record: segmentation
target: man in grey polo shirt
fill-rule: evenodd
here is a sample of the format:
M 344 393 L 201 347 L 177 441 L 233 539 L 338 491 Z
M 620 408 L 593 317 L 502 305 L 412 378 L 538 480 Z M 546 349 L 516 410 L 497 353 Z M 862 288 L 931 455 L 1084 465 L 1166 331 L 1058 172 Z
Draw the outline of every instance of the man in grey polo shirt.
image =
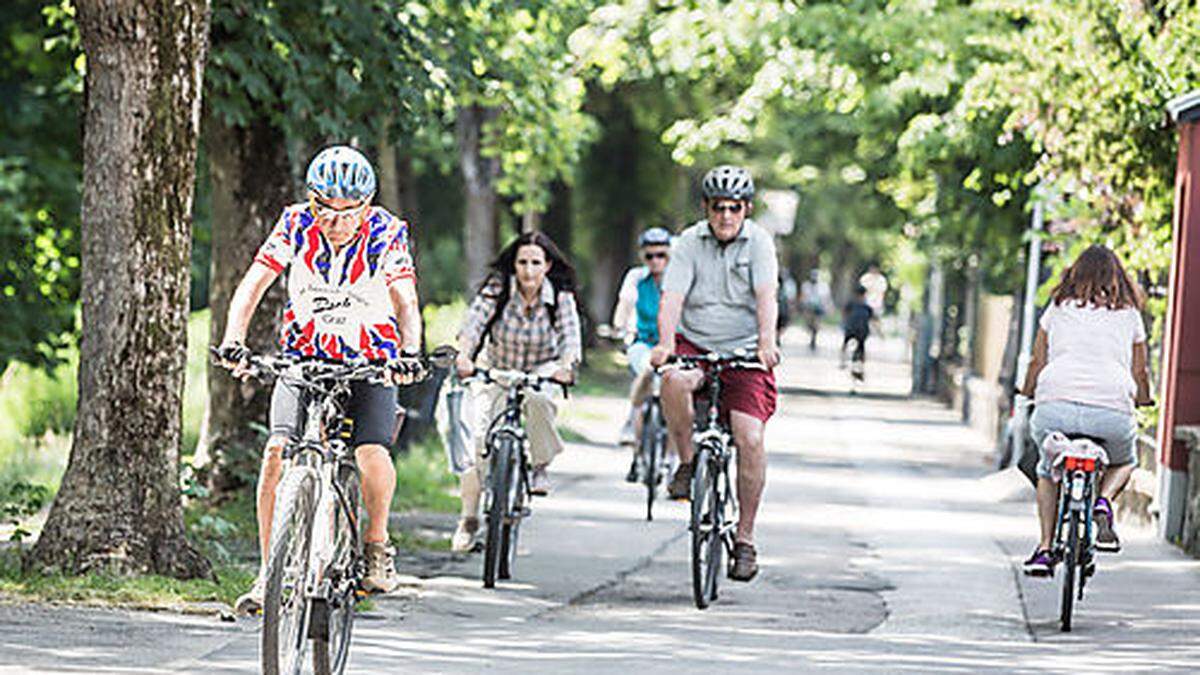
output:
M 727 370 L 722 376 L 721 410 L 727 416 L 738 450 L 737 492 L 739 503 L 739 520 L 730 578 L 748 582 L 758 572 L 753 528 L 765 481 L 766 458 L 763 444 L 765 424 L 776 408 L 776 392 L 773 370 L 781 358 L 776 338 L 778 267 L 773 236 L 749 219 L 755 187 L 747 169 L 723 165 L 707 173 L 702 182 L 702 204 L 708 217 L 682 232 L 672 247 L 672 255 L 663 280 L 659 324 L 660 341 L 651 354 L 651 363 L 659 367 L 673 354 L 727 353 L 740 348 L 757 355 L 765 370 Z M 663 378 L 662 397 L 664 411 L 681 463 L 668 488 L 672 499 L 689 498 L 694 452 L 691 435 L 693 419 L 693 393 L 703 385 L 706 376 L 698 370 L 670 371 Z

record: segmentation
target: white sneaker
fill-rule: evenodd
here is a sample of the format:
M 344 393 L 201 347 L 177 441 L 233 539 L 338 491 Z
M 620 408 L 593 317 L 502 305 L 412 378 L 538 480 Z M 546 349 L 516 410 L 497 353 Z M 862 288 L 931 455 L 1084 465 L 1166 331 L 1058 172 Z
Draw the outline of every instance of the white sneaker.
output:
M 265 592 L 265 576 L 261 570 L 259 574 L 248 591 L 237 598 L 234 609 L 236 614 L 245 616 L 249 616 L 261 611 L 263 605 Z
M 547 496 L 550 491 L 551 485 L 547 474 L 547 470 L 545 466 L 534 468 L 530 481 L 530 493 L 535 496 Z
M 634 446 L 636 443 L 636 437 L 633 413 L 632 412 L 621 429 L 619 436 L 619 444 L 626 446 Z
M 476 517 L 464 517 L 459 519 L 457 527 L 451 539 L 451 550 L 455 553 L 469 553 L 473 548 L 476 534 L 479 528 L 480 520 Z

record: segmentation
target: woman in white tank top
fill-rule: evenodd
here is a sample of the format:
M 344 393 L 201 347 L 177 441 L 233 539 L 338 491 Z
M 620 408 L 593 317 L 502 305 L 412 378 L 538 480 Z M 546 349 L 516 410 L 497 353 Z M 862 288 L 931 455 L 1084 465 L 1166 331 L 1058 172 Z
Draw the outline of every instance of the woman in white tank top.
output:
M 1113 527 L 1112 500 L 1122 491 L 1136 465 L 1134 447 L 1138 430 L 1134 414 L 1135 404 L 1151 404 L 1145 327 L 1140 312 L 1143 302 L 1141 291 L 1125 271 L 1116 255 L 1105 246 L 1093 245 L 1065 270 L 1039 323 L 1033 356 L 1022 392 L 1037 404 L 1030 427 L 1039 452 L 1037 496 L 1040 533 L 1039 544 L 1025 564 L 1026 575 L 1051 576 L 1058 561 L 1052 549 L 1059 485 L 1051 479 L 1050 460 L 1042 444 L 1051 431 L 1103 438 L 1110 463 L 1101 480 L 1096 506 L 1097 550 L 1119 552 L 1120 544 Z

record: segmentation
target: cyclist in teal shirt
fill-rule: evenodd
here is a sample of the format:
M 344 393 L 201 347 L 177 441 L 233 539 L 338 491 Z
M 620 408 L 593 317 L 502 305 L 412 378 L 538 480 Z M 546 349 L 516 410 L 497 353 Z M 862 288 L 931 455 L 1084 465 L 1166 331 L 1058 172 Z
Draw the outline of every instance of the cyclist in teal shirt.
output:
M 634 446 L 634 459 L 626 479 L 629 483 L 637 481 L 636 452 L 640 408 L 649 392 L 651 382 L 650 351 L 658 342 L 658 315 L 661 283 L 669 258 L 671 235 L 665 228 L 655 227 L 643 233 L 638 239 L 644 264 L 630 269 L 623 281 L 612 321 L 614 327 L 634 337 L 625 349 L 630 369 L 634 376 L 630 391 L 631 406 L 627 420 L 621 432 L 620 444 Z

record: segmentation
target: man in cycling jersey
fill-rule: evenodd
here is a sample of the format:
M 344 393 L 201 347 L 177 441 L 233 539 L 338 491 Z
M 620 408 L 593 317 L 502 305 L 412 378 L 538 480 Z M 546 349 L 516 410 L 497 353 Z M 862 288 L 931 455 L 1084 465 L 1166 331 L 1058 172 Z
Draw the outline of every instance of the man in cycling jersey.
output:
M 758 571 L 753 537 L 755 520 L 765 482 L 764 429 L 775 409 L 777 392 L 772 369 L 781 361 L 776 336 L 778 265 L 772 235 L 749 219 L 755 187 L 747 169 L 721 165 L 705 175 L 702 184 L 702 204 L 708 216 L 680 234 L 671 250 L 672 257 L 664 276 L 659 321 L 660 343 L 652 350 L 651 364 L 662 366 L 672 354 L 727 353 L 743 349 L 758 356 L 764 369 L 731 370 L 724 373 L 721 406 L 728 419 L 738 451 L 737 489 L 739 520 L 730 578 L 748 582 Z M 670 434 L 682 462 L 668 487 L 672 498 L 687 498 L 693 470 L 693 394 L 704 385 L 705 375 L 697 370 L 673 370 L 664 375 L 662 398 Z
M 625 350 L 629 365 L 634 378 L 630 391 L 631 408 L 620 438 L 620 444 L 634 446 L 634 455 L 626 480 L 630 482 L 638 481 L 636 441 L 640 433 L 640 408 L 649 394 L 651 379 L 650 352 L 658 342 L 658 316 L 663 275 L 668 263 L 671 240 L 670 231 L 660 227 L 654 227 L 644 232 L 638 240 L 644 264 L 630 269 L 624 278 L 612 319 L 612 326 L 635 337 Z
M 232 297 L 220 353 L 227 363 L 239 363 L 248 352 L 243 343 L 250 320 L 266 290 L 286 268 L 288 301 L 283 314 L 281 343 L 283 355 L 340 362 L 396 362 L 418 356 L 421 326 L 407 223 L 371 202 L 377 186 L 374 171 L 367 159 L 354 148 L 335 145 L 320 152 L 309 165 L 306 176 L 307 202 L 286 207 Z M 363 499 L 369 522 L 363 537 L 368 568 L 362 584 L 367 591 L 388 593 L 398 586 L 387 530 L 389 508 L 396 483 L 395 469 L 388 448 L 397 433 L 398 411 L 395 386 L 355 382 L 347 408 L 353 420 L 352 444 L 361 473 Z M 277 380 L 272 395 L 269 438 L 264 451 L 257 492 L 257 508 L 262 564 L 266 565 L 276 490 L 282 474 L 282 452 L 287 441 L 302 434 L 304 412 L 299 390 Z M 239 613 L 252 613 L 262 606 L 264 575 L 261 570 L 251 590 L 236 601 Z M 234 374 L 246 376 L 241 366 Z

